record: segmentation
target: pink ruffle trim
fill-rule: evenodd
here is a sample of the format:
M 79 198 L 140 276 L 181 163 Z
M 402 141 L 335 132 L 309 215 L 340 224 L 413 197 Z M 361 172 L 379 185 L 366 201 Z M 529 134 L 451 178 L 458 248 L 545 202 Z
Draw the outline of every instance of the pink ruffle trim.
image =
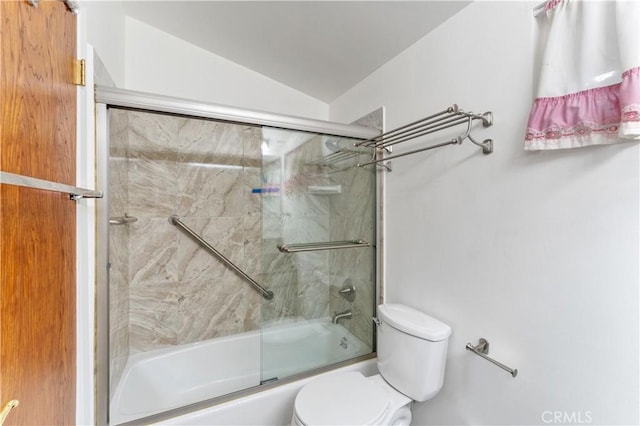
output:
M 537 98 L 534 102 L 529 119 L 525 141 L 525 150 L 558 149 L 619 142 L 621 138 L 636 138 L 640 136 L 638 132 L 640 125 L 640 67 L 628 70 L 622 75 L 623 81 L 619 84 L 593 89 L 558 97 Z
M 559 5 L 564 0 L 548 0 L 545 6 L 545 11 L 547 11 L 547 12 L 553 9 Z

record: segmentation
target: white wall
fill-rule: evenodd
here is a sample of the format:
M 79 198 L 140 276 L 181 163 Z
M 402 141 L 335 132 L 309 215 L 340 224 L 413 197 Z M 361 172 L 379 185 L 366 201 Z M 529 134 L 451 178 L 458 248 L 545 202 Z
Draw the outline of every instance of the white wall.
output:
M 102 1 L 84 0 L 82 4 L 87 23 L 87 42 L 92 45 L 118 87 L 251 109 L 319 119 L 328 119 L 328 104 L 296 90 L 240 65 L 198 47 L 176 37 L 127 16 L 122 1 Z
M 328 119 L 328 105 L 320 101 L 249 69 L 209 52 L 178 38 L 127 16 L 126 21 L 126 88 L 130 89 L 216 103 L 250 109 L 321 119 Z
M 125 81 L 125 15 L 121 1 L 84 1 L 81 3 L 82 7 L 83 16 L 86 21 L 87 35 L 86 34 L 87 42 L 93 46 L 103 62 L 115 84 L 119 87 L 124 87 Z
M 444 389 L 433 400 L 414 406 L 414 424 L 543 424 L 551 422 L 562 423 L 637 424 L 639 404 L 639 291 L 638 251 L 639 233 L 639 155 L 638 142 L 554 152 L 529 153 L 522 150 L 524 130 L 532 98 L 534 20 L 531 13 L 535 2 L 475 2 L 329 105 L 331 120 L 348 122 L 384 104 L 388 129 L 438 111 L 456 101 L 461 107 L 478 112 L 493 110 L 496 125 L 474 132 L 478 138 L 493 137 L 496 151 L 487 157 L 469 142 L 394 160 L 394 172 L 387 174 L 386 277 L 386 300 L 414 306 L 453 326 Z M 490 356 L 520 370 L 517 379 L 464 349 L 467 342 L 475 343 L 481 336 L 491 341 Z

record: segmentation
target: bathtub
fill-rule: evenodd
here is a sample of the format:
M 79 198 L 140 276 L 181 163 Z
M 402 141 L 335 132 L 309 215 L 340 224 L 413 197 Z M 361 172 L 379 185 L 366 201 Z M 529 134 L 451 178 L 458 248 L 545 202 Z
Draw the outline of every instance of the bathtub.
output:
M 371 348 L 339 324 L 332 324 L 328 318 L 308 321 L 300 321 L 268 327 L 262 330 L 244 333 L 181 346 L 134 354 L 129 357 L 120 381 L 117 386 L 110 407 L 110 424 L 119 424 L 259 385 L 262 379 L 270 381 L 360 356 L 371 352 Z M 287 389 L 296 389 L 296 385 L 286 384 Z M 278 391 L 279 386 L 267 392 Z M 228 423 L 225 419 L 221 424 Z

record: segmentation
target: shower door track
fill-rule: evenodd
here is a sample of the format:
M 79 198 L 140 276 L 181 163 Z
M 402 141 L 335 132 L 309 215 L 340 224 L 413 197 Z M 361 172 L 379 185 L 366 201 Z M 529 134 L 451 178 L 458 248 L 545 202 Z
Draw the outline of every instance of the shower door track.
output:
M 381 132 L 371 128 L 306 118 L 245 109 L 160 95 L 102 86 L 96 86 L 96 102 L 112 106 L 191 116 L 201 118 L 207 118 L 225 121 L 317 133 L 361 139 L 368 139 L 378 136 Z
M 262 384 L 220 396 L 187 405 L 149 416 L 119 424 L 118 426 L 144 426 L 152 424 L 160 424 L 179 416 L 206 409 L 216 405 L 246 397 L 281 386 L 289 384 L 331 371 L 338 368 L 345 367 L 370 360 L 377 357 L 377 352 L 373 352 L 368 354 L 337 363 L 294 375 L 283 379 L 278 379 Z

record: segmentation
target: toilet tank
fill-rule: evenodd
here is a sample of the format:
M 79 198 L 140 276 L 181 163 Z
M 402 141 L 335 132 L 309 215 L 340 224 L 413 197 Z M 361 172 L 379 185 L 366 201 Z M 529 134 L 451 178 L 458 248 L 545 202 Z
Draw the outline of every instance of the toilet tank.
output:
M 438 320 L 410 307 L 398 304 L 384 304 L 378 306 L 378 318 L 380 322 L 377 328 L 377 364 L 380 373 L 389 384 L 402 393 L 416 401 L 426 401 L 438 393 L 442 386 L 444 377 L 448 342 L 451 331 L 450 327 Z

